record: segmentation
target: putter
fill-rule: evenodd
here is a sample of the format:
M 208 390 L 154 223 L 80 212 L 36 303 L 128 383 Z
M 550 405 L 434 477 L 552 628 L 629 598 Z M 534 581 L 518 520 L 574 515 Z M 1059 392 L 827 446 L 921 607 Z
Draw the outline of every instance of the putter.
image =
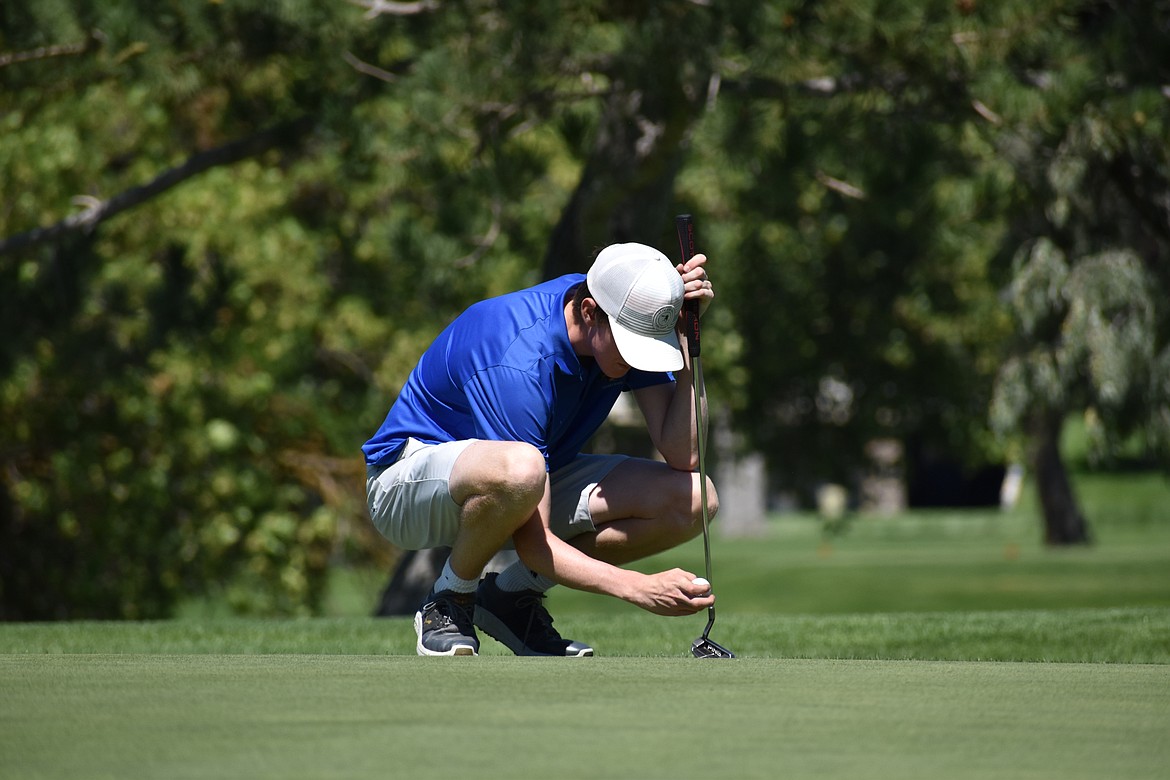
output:
M 709 522 L 705 463 L 706 437 L 701 423 L 701 402 L 704 392 L 700 355 L 701 350 L 700 339 L 699 310 L 698 301 L 687 301 L 684 305 L 684 320 L 688 341 L 688 351 L 692 361 L 692 382 L 697 430 L 698 456 L 702 513 L 702 526 L 704 547 L 706 580 L 712 583 Z M 713 603 L 708 609 L 708 620 L 702 635 L 693 642 L 691 648 L 692 655 L 697 658 L 736 658 L 734 653 L 708 637 L 715 620 L 715 611 Z M 694 256 L 694 221 L 692 215 L 678 215 L 675 220 L 683 263 L 687 262 Z

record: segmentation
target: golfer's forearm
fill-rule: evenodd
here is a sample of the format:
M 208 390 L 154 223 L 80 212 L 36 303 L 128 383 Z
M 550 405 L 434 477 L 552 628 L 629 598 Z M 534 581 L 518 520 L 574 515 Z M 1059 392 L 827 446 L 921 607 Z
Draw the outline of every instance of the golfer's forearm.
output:
M 689 374 L 679 372 L 673 397 L 664 420 L 661 436 L 661 451 L 665 461 L 673 468 L 692 472 L 698 465 L 698 448 L 696 430 L 694 396 Z M 705 432 L 707 423 L 707 407 L 705 398 L 700 398 L 700 416 L 697 423 Z
M 589 556 L 550 533 L 545 533 L 543 527 L 531 529 L 527 526 L 517 531 L 513 538 L 517 554 L 528 568 L 561 584 L 571 588 L 633 601 L 637 591 L 636 582 L 641 574 L 619 568 Z

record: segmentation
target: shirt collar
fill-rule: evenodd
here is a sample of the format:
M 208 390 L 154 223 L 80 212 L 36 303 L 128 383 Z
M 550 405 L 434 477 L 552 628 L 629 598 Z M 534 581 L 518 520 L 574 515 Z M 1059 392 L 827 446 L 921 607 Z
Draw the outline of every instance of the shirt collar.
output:
M 582 378 L 583 370 L 579 357 L 575 352 L 569 338 L 567 326 L 564 314 L 565 295 L 563 293 L 560 297 L 561 306 L 554 315 L 551 329 L 553 342 L 555 351 L 554 355 L 556 367 L 567 375 Z

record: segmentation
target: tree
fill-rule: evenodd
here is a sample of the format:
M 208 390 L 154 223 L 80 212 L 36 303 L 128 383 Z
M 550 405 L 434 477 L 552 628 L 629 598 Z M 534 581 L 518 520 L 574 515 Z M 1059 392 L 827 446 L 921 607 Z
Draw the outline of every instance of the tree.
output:
M 222 580 L 237 609 L 297 612 L 316 608 L 336 536 L 362 508 L 335 500 L 339 480 L 361 485 L 356 443 L 373 428 L 421 348 L 463 305 L 534 279 L 546 231 L 564 197 L 545 174 L 569 159 L 557 134 L 539 126 L 549 112 L 580 104 L 579 73 L 549 68 L 577 38 L 569 16 L 519 9 L 514 26 L 493 3 L 455 4 L 437 15 L 434 4 L 371 3 L 368 21 L 350 7 L 241 1 L 227 4 L 177 3 L 161 14 L 149 4 L 6 7 L 8 131 L 0 155 L 6 181 L 25 194 L 4 214 L 0 272 L 11 297 L 3 315 L 15 334 L 3 352 L 4 475 L 0 521 L 6 617 L 164 616 L 180 596 L 216 588 Z M 60 218 L 60 205 L 85 192 L 81 218 Z M 515 47 L 514 31 L 548 46 Z M 622 42 L 601 28 L 597 40 L 613 50 Z M 103 45 L 56 46 L 90 36 Z M 558 19 L 555 38 L 541 32 Z
M 1020 347 L 999 373 L 991 420 L 1003 432 L 1024 431 L 1028 440 L 1028 460 L 1036 479 L 1045 521 L 1045 540 L 1052 545 L 1090 542 L 1089 526 L 1079 509 L 1060 452 L 1060 435 L 1065 418 L 1072 410 L 1090 410 L 1101 434 L 1113 437 L 1139 429 L 1154 433 L 1164 424 L 1170 385 L 1170 348 L 1157 354 L 1155 284 L 1138 257 L 1129 251 L 1106 252 L 1070 262 L 1052 242 L 1042 238 L 1020 256 L 1008 299 L 1019 327 Z
M 222 587 L 239 610 L 306 612 L 318 605 L 341 511 L 322 502 L 325 490 L 298 478 L 305 460 L 330 453 L 330 415 L 344 413 L 336 391 L 345 380 L 322 334 L 350 311 L 335 292 L 316 283 L 329 261 L 326 244 L 281 207 L 304 199 L 312 172 L 333 162 L 308 151 L 345 105 L 365 99 L 353 70 L 338 54 L 341 39 L 358 46 L 363 25 L 333 10 L 292 4 L 188 2 L 160 9 L 149 3 L 16 4 L 4 6 L 5 45 L 13 47 L 1 70 L 6 125 L 0 167 L 12 198 L 3 215 L 4 252 L 0 269 L 6 300 L 0 320 L 10 334 L 0 351 L 0 572 L 0 615 L 8 619 L 167 616 L 181 595 Z M 58 218 L 72 197 L 87 206 L 79 220 Z M 112 218 L 132 207 L 135 219 Z
M 616 34 L 615 46 L 602 57 L 591 51 L 592 67 L 582 73 L 592 82 L 605 82 L 609 87 L 599 95 L 599 110 L 593 129 L 576 150 L 585 160 L 572 196 L 560 215 L 546 250 L 543 275 L 548 278 L 586 268 L 594 252 L 609 243 L 634 241 L 657 242 L 659 236 L 669 236 L 667 216 L 674 201 L 676 177 L 684 162 L 689 136 L 708 99 L 715 57 L 720 48 L 722 27 L 719 13 L 675 3 L 652 3 L 633 6 L 607 2 L 606 13 Z
M 739 427 L 767 454 L 776 476 L 794 486 L 831 475 L 848 482 L 859 467 L 864 442 L 875 437 L 919 438 L 971 458 L 994 458 L 1002 451 L 980 419 L 990 406 L 1007 350 L 1055 348 L 1047 333 L 1015 340 L 999 291 L 1012 283 L 1012 259 L 1045 236 L 1075 261 L 1115 253 L 1139 258 L 1156 293 L 1146 332 L 1152 351 L 1110 368 L 1135 373 L 1122 384 L 1135 389 L 1115 412 L 1089 407 L 1104 443 L 1144 425 L 1152 446 L 1165 453 L 1163 352 L 1167 343 L 1168 219 L 1166 61 L 1159 43 L 1168 37 L 1166 3 L 1046 2 L 1023 4 L 887 4 L 870 9 L 844 4 L 768 8 L 736 34 L 739 59 L 721 74 L 720 108 L 696 133 L 696 147 L 707 151 L 681 178 L 700 212 L 718 215 L 718 256 L 740 258 L 720 288 L 734 299 L 731 388 Z M 1057 506 L 1076 507 L 1057 467 L 1037 471 L 1048 527 Z M 997 430 L 1016 424 L 1036 439 L 1031 451 L 1052 453 L 1052 417 L 1006 418 L 997 400 Z
M 696 134 L 695 146 L 706 152 L 682 178 L 687 194 L 717 227 L 707 233 L 719 256 L 736 260 L 721 270 L 721 290 L 733 303 L 713 314 L 726 319 L 714 329 L 735 334 L 718 353 L 735 355 L 722 395 L 734 399 L 736 427 L 748 433 L 750 446 L 766 452 L 775 481 L 806 492 L 818 479 L 852 482 L 863 463 L 864 444 L 875 438 L 920 438 L 975 460 L 994 453 L 979 418 L 989 397 L 998 343 L 1009 322 L 998 310 L 990 267 L 1002 231 L 995 211 L 1003 196 L 996 171 L 980 164 L 985 146 L 971 128 L 981 119 L 969 89 L 973 70 L 952 41 L 957 29 L 974 24 L 949 4 L 890 3 L 872 7 L 843 4 L 769 6 L 736 31 L 740 57 L 722 78 L 718 109 Z
M 671 213 L 695 211 L 703 248 L 717 259 L 721 297 L 707 330 L 710 385 L 780 480 L 850 479 L 870 438 L 916 436 L 978 459 L 998 452 L 985 416 L 1001 364 L 1030 377 L 1031 356 L 1068 355 L 1065 415 L 1089 409 L 1106 445 L 1131 430 L 1166 431 L 1168 249 L 1166 2 L 893 3 L 613 2 L 273 2 L 249 0 L 104 3 L 88 0 L 0 6 L 0 175 L 10 196 L 0 214 L 0 326 L 0 614 L 6 617 L 167 616 L 180 598 L 222 587 L 239 610 L 310 612 L 320 604 L 327 565 L 341 555 L 392 556 L 365 521 L 357 446 L 377 424 L 424 346 L 466 304 L 584 266 L 596 246 L 617 239 L 672 245 Z M 1108 328 L 1090 318 L 1075 360 L 1061 331 L 1038 327 L 1028 341 L 1013 339 L 1012 325 L 1033 310 L 1022 292 L 1005 308 L 999 290 L 1030 290 L 1040 256 L 1059 260 L 1084 292 L 1049 301 L 1045 322 L 1076 323 L 1079 311 L 1109 312 Z M 1098 378 L 1096 340 L 1132 334 L 1116 318 L 1145 327 L 1152 352 L 1127 351 L 1125 392 Z M 1018 405 L 1003 374 L 995 407 L 1000 430 L 1035 425 L 1035 384 Z M 1104 261 L 1129 270 L 1127 291 L 1149 290 L 1150 310 L 1119 302 L 1095 268 Z
M 1068 479 L 1059 446 L 1064 419 L 1073 412 L 1085 412 L 1098 455 L 1109 456 L 1129 435 L 1141 435 L 1150 454 L 1168 462 L 1167 417 L 1170 411 L 1170 228 L 1170 158 L 1165 141 L 1170 115 L 1164 91 L 1170 72 L 1161 44 L 1170 32 L 1166 2 L 1123 4 L 1097 1 L 1058 9 L 1046 29 L 1067 31 L 1023 38 L 1009 47 L 999 68 L 989 68 L 1000 98 L 986 97 L 996 120 L 989 133 L 1001 159 L 1010 164 L 1014 192 L 1003 212 L 1011 219 L 1002 254 L 1014 257 L 1008 300 L 1019 328 L 1018 336 L 998 377 L 991 421 L 999 432 L 1023 431 L 1044 515 L 1045 540 L 1051 544 L 1085 543 L 1092 537 Z

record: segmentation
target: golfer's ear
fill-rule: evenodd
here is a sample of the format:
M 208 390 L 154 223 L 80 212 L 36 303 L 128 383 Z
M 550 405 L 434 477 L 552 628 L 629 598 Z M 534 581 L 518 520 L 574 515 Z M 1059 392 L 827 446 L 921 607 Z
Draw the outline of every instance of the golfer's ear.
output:
M 598 315 L 599 307 L 596 301 L 590 297 L 585 297 L 581 302 L 581 315 L 586 325 L 593 326 L 597 325 L 599 320 Z

